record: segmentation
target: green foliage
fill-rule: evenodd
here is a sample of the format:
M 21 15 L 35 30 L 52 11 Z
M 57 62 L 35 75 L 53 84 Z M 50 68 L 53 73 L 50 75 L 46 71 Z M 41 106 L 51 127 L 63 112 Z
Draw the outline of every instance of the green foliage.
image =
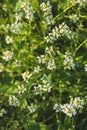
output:
M 87 130 L 87 113 L 86 115 L 87 109 L 87 59 L 87 18 L 86 14 L 87 10 L 87 4 L 86 0 L 65 0 L 15 0 L 2 0 L 0 3 L 0 130 Z

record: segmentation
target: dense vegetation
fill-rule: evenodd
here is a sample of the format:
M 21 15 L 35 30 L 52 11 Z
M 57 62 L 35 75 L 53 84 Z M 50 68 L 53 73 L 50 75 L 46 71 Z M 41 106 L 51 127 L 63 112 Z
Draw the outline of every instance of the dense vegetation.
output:
M 87 0 L 24 0 L 1 0 L 0 3 L 0 130 L 87 130 L 87 14 Z

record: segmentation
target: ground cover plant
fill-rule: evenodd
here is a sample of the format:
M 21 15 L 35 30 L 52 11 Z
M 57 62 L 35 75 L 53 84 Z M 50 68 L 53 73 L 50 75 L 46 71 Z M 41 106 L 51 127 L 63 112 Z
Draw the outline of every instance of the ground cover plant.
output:
M 0 130 L 87 130 L 87 14 L 87 0 L 24 0 L 1 0 L 0 3 Z

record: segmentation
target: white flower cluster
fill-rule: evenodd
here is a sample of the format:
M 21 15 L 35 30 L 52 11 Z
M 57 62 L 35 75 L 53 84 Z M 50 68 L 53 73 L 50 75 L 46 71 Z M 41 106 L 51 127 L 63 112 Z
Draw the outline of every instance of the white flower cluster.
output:
M 62 112 L 66 114 L 67 116 L 71 117 L 75 115 L 76 115 L 77 112 L 76 111 L 73 105 L 67 103 L 63 105 L 62 104 L 61 110 L 62 108 Z
M 81 5 L 81 6 L 87 3 L 87 0 L 71 0 L 71 3 L 75 3 L 75 2 Z
M 39 62 L 39 64 L 46 64 L 47 67 L 47 69 L 52 70 L 56 69 L 56 64 L 55 64 L 55 60 L 52 58 L 52 55 L 56 54 L 54 53 L 53 47 L 51 46 L 50 47 L 46 47 L 45 52 L 46 55 L 40 55 L 40 56 L 37 56 L 38 62 Z M 50 54 L 48 55 L 48 54 Z M 51 56 L 49 57 L 49 56 Z M 51 57 L 51 58 L 50 57 Z
M 41 95 L 43 94 L 41 93 L 48 92 L 48 93 L 51 92 L 52 86 L 48 83 L 43 85 L 41 84 L 36 85 L 38 86 L 34 86 L 34 90 L 36 95 L 40 94 Z
M 49 1 L 46 2 L 48 3 L 44 3 L 44 1 L 40 6 L 41 10 L 43 13 L 43 22 L 41 23 L 51 25 L 53 22 L 52 7 Z
M 23 73 L 22 76 L 24 81 L 27 82 L 28 82 L 29 78 L 30 79 L 32 75 L 33 74 L 28 71 L 27 71 Z
M 47 93 L 51 92 L 52 87 L 50 83 L 52 81 L 48 81 L 47 76 L 45 73 L 41 78 L 40 80 L 42 81 L 42 84 L 38 84 L 37 86 L 34 86 L 34 90 L 36 95 L 40 94 L 41 95 L 45 92 L 49 92 Z
M 6 36 L 6 43 L 8 44 L 12 43 L 13 39 L 9 36 Z
M 23 26 L 21 22 L 15 21 L 12 25 L 11 23 L 10 31 L 14 33 L 16 33 L 20 32 Z
M 11 24 L 10 31 L 14 33 L 17 33 L 21 31 L 22 27 L 23 27 L 22 22 L 23 13 L 21 12 L 16 12 L 15 15 L 15 19 L 14 23 Z
M 22 3 L 21 8 L 24 10 L 25 14 L 25 18 L 29 20 L 29 24 L 30 23 L 34 20 L 34 11 L 30 3 L 25 1 L 23 2 Z
M 49 35 L 45 37 L 46 42 L 49 43 L 50 42 L 51 43 L 57 40 L 59 37 L 64 36 L 65 36 L 69 39 L 73 39 L 75 34 L 71 31 L 69 27 L 63 22 L 63 23 L 58 26 L 60 27 L 54 27 L 56 28 L 52 29 L 51 33 L 47 34 Z
M 31 102 L 30 106 L 27 107 L 30 112 L 30 113 L 34 113 L 37 109 L 37 106 L 32 103 Z
M 41 70 L 40 66 L 35 67 L 33 68 L 33 72 L 30 73 L 29 71 L 26 71 L 22 73 L 22 77 L 25 82 L 28 83 L 29 79 L 34 75 L 40 72 Z
M 69 39 L 73 39 L 75 34 L 74 35 L 74 31 L 73 33 L 68 26 L 63 22 L 61 22 L 63 23 L 59 25 L 59 32 L 61 36 L 65 36 Z
M 1 28 L 2 28 L 7 34 L 10 26 L 9 24 L 8 24 L 2 24 Z
M 75 115 L 76 115 L 78 109 L 83 109 L 84 101 L 84 100 L 79 97 L 77 97 L 74 99 L 71 98 L 70 103 L 62 104 L 64 105 L 58 104 L 56 103 L 53 107 L 53 109 L 57 112 L 62 112 L 66 114 L 67 116 L 71 117 Z
M 3 64 L 0 62 L 0 73 L 3 72 L 4 68 Z
M 27 91 L 26 87 L 22 84 L 23 85 L 19 85 L 18 88 L 18 93 L 21 94 L 22 94 L 26 91 Z
M 18 107 L 20 104 L 18 99 L 15 95 L 11 95 L 13 96 L 10 96 L 8 102 L 9 100 L 9 105 L 11 106 Z
M 70 103 L 72 105 L 77 109 L 83 109 L 84 101 L 84 100 L 79 97 L 74 98 L 76 99 L 71 98 Z
M 11 60 L 13 56 L 13 52 L 11 51 L 4 51 L 3 54 L 2 58 L 6 61 L 7 61 Z
M 60 37 L 59 31 L 58 27 L 54 27 L 56 28 L 52 29 L 52 32 L 48 34 L 49 35 L 45 37 L 45 39 L 47 43 L 51 43 L 57 40 L 58 38 L 59 37 Z
M 73 59 L 71 55 L 71 53 L 67 52 L 65 52 L 64 59 L 64 69 L 66 69 L 70 70 L 75 68 L 75 65 Z
M 54 59 L 51 58 L 51 59 L 48 59 L 48 57 L 44 55 L 37 56 L 38 62 L 39 62 L 39 64 L 47 64 L 47 69 L 52 70 L 56 69 L 56 65 Z M 48 48 L 46 48 L 46 53 L 48 53 L 51 54 L 51 52 L 52 50 L 50 50 L 50 52 L 48 52 L 49 50 Z M 52 48 L 51 48 L 52 49 Z
M 56 69 L 56 65 L 54 59 L 52 58 L 50 60 L 49 58 L 47 65 L 47 69 L 51 70 Z M 55 55 L 55 53 L 53 49 L 53 46 L 49 46 L 51 47 L 46 47 L 45 52 L 47 56 L 48 53 L 48 55 L 52 57 L 53 56 L 51 55 Z
M 22 30 L 23 26 L 22 20 L 23 22 L 22 18 L 23 20 L 23 18 L 28 20 L 29 24 L 30 23 L 34 20 L 34 13 L 33 8 L 32 8 L 30 3 L 25 1 L 21 3 L 21 7 L 17 9 L 16 10 L 15 15 L 15 19 L 14 23 L 11 24 L 10 31 L 14 33 L 18 33 Z
M 85 71 L 87 71 L 87 65 L 86 63 L 84 67 Z
M 23 12 L 18 13 L 17 11 L 15 14 L 15 18 L 16 22 L 18 22 L 22 20 L 23 16 Z
M 74 22 L 72 23 L 76 23 L 79 19 L 78 15 L 77 14 L 73 14 L 69 16 L 70 20 Z
M 7 113 L 7 112 L 3 107 L 0 111 L 0 117 L 4 117 L 2 116 Z

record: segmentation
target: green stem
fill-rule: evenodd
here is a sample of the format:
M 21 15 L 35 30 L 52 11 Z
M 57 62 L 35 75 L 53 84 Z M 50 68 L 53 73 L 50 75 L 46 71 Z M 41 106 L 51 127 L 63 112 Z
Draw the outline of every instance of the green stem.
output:
M 55 113 L 52 115 L 47 119 L 42 122 L 44 123 L 48 121 L 54 117 L 55 115 Z
M 79 15 L 80 18 L 87 19 L 87 16 L 83 15 Z
M 86 39 L 76 48 L 75 53 L 87 42 L 87 39 Z
M 74 116 L 73 118 L 72 116 L 72 129 L 74 130 L 75 128 Z
M 61 123 L 59 119 L 58 113 L 56 113 L 56 117 L 58 125 L 58 126 L 57 130 L 61 130 Z
M 14 127 L 17 126 L 17 122 L 16 122 L 9 128 L 5 130 L 13 130 Z
M 75 3 L 69 6 L 65 9 L 59 14 L 54 18 L 54 20 L 58 19 L 62 14 L 66 12 L 71 8 L 76 5 L 76 1 Z

